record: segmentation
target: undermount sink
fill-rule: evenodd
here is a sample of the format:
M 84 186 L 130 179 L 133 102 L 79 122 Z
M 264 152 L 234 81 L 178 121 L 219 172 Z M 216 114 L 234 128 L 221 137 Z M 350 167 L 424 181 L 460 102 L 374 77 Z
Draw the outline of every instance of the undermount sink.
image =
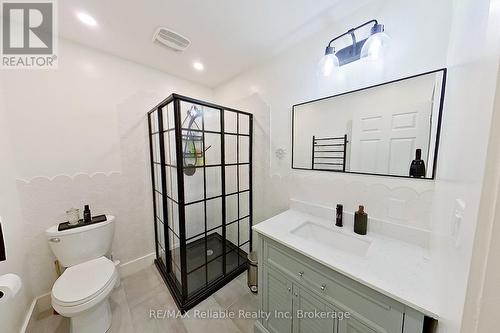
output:
M 365 256 L 368 249 L 372 241 L 368 240 L 362 239 L 353 235 L 344 234 L 335 230 L 313 222 L 307 221 L 290 231 L 290 233 L 306 241 L 332 248 L 360 256 Z

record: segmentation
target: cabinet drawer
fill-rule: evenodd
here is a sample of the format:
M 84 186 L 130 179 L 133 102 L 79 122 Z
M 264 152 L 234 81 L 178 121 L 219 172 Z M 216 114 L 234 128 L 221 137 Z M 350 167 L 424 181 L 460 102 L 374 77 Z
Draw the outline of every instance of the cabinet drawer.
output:
M 266 239 L 264 247 L 264 256 L 266 264 L 283 272 L 296 282 L 305 287 L 336 307 L 350 313 L 352 317 L 364 322 L 369 326 L 377 328 L 377 331 L 390 333 L 395 332 L 401 332 L 403 321 L 404 305 L 361 284 L 300 254 L 273 241 Z

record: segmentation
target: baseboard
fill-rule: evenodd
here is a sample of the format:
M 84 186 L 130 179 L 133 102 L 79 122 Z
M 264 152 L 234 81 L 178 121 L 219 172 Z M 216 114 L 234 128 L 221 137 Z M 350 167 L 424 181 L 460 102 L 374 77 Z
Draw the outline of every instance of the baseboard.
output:
M 26 314 L 24 322 L 21 328 L 20 333 L 25 333 L 29 324 L 29 323 L 33 316 L 32 315 L 34 311 L 37 301 L 36 297 L 32 302 Z
M 154 252 L 124 263 L 119 266 L 120 277 L 123 278 L 133 274 L 152 265 L 153 265 L 156 255 Z
M 51 309 L 51 305 L 50 297 L 51 293 L 47 293 L 34 298 L 26 314 L 25 319 L 20 331 L 21 333 L 25 333 L 28 327 L 31 320 L 35 320 L 41 312 Z
M 34 298 L 28 310 L 22 327 L 20 332 L 25 333 L 28 327 L 31 320 L 36 320 L 39 314 L 43 312 L 51 309 L 51 293 L 49 292 Z M 120 278 L 123 278 L 133 274 L 152 265 L 156 256 L 156 253 L 151 253 L 135 259 L 122 264 L 118 267 L 120 274 Z

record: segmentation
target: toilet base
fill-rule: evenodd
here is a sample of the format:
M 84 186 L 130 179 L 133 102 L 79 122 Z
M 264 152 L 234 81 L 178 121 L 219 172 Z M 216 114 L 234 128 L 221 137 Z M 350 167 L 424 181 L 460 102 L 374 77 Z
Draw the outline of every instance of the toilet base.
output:
M 95 306 L 79 315 L 70 318 L 70 333 L 104 333 L 108 331 L 111 326 L 112 316 L 109 300 L 106 299 L 99 304 L 100 305 Z

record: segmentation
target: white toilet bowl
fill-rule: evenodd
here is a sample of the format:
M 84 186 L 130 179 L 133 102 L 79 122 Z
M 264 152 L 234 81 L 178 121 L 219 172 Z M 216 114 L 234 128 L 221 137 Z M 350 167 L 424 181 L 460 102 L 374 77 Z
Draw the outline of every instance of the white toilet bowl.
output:
M 117 271 L 114 263 L 105 257 L 101 257 L 67 268 L 63 274 L 58 278 L 53 287 L 51 296 L 53 308 L 61 315 L 70 318 L 70 328 L 72 333 L 104 333 L 108 331 L 111 325 L 112 317 L 109 301 L 109 297 L 111 292 L 119 280 Z

